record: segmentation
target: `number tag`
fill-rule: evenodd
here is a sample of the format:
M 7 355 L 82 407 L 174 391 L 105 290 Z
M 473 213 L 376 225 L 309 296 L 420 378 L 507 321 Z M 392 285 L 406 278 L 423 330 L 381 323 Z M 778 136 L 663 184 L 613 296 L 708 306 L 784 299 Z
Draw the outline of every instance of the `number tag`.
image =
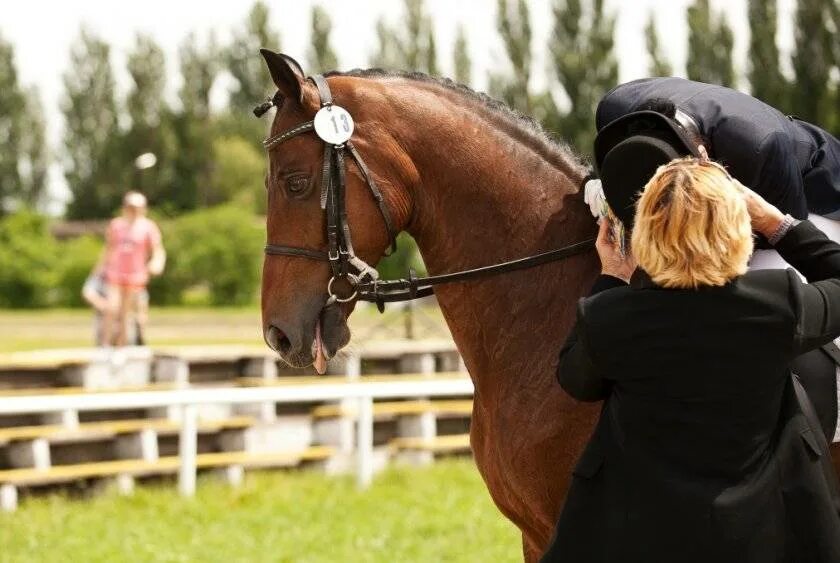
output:
M 344 108 L 334 105 L 330 105 L 322 108 L 317 112 L 314 118 L 314 128 L 317 135 L 325 142 L 335 145 L 339 145 L 345 143 L 352 135 L 354 128 L 354 123 L 352 117 Z

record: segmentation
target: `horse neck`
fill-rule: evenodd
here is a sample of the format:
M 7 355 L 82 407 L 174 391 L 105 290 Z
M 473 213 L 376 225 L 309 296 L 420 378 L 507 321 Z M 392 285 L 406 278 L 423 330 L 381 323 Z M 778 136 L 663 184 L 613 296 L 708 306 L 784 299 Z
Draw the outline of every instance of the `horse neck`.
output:
M 412 187 L 413 211 L 408 230 L 415 238 L 430 275 L 501 262 L 564 246 L 593 236 L 595 225 L 583 201 L 576 193 L 586 169 L 572 159 L 558 163 L 557 154 L 547 155 L 545 150 L 565 151 L 529 137 L 523 126 L 487 112 L 487 108 L 464 108 L 451 101 L 442 104 L 439 94 L 425 111 L 414 111 L 415 121 L 397 125 L 399 131 L 412 131 L 400 139 L 415 169 L 416 184 Z M 479 393 L 486 398 L 503 397 L 513 387 L 554 384 L 544 374 L 553 364 L 573 318 L 574 305 L 594 276 L 597 264 L 592 254 L 523 271 L 498 275 L 476 282 L 438 286 L 435 291 L 442 310 Z M 413 99 L 414 109 L 423 102 Z

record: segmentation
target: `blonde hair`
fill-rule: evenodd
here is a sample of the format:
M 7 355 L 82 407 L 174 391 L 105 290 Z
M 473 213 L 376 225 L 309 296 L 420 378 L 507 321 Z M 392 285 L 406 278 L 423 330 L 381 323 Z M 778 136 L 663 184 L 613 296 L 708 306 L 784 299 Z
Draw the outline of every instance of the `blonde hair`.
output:
M 634 227 L 631 239 L 632 250 L 638 264 L 658 285 L 668 288 L 697 288 L 703 286 L 721 286 L 746 272 L 748 260 L 753 250 L 753 242 L 750 218 L 742 191 L 721 166 L 706 160 L 688 158 L 675 160 L 659 168 L 645 187 L 638 202 Z

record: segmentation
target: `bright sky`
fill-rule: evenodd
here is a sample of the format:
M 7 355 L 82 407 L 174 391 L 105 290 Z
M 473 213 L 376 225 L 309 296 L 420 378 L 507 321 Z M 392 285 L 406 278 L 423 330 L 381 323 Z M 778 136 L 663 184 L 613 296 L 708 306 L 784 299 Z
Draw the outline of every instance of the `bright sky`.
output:
M 174 103 L 178 87 L 177 46 L 191 30 L 201 35 L 213 30 L 222 45 L 229 39 L 232 25 L 240 25 L 250 8 L 250 1 L 210 0 L 145 0 L 141 2 L 116 2 L 112 0 L 20 1 L 3 0 L 0 6 L 0 33 L 14 44 L 19 77 L 25 85 L 37 84 L 47 113 L 48 138 L 55 154 L 60 151 L 63 122 L 58 103 L 63 92 L 62 75 L 68 65 L 70 44 L 77 38 L 80 25 L 85 24 L 112 45 L 112 57 L 120 93 L 125 93 L 129 79 L 124 65 L 137 31 L 151 34 L 166 50 L 169 80 L 166 93 Z M 305 63 L 312 5 L 320 3 L 331 13 L 333 21 L 332 41 L 342 69 L 365 67 L 376 46 L 375 21 L 383 13 L 395 24 L 399 22 L 403 3 L 395 0 L 268 0 L 273 25 L 281 31 L 282 51 Z M 663 46 L 678 75 L 684 74 L 687 36 L 685 9 L 691 0 L 606 0 L 607 8 L 618 13 L 616 40 L 621 82 L 646 75 L 648 63 L 643 32 L 649 12 L 655 12 Z M 432 14 L 442 72 L 452 73 L 452 48 L 456 26 L 465 25 L 473 64 L 474 87 L 484 88 L 488 71 L 498 71 L 506 57 L 495 26 L 496 0 L 425 0 L 428 11 Z M 534 87 L 542 87 L 548 66 L 546 45 L 552 29 L 551 0 L 530 0 L 535 54 Z M 743 74 L 746 70 L 745 57 L 749 39 L 745 0 L 713 0 L 712 5 L 724 11 L 735 31 L 736 70 Z M 791 49 L 794 0 L 779 0 L 779 46 L 785 54 Z M 61 199 L 67 194 L 60 165 L 54 165 L 50 176 L 51 192 Z M 213 93 L 214 105 L 224 105 L 227 82 L 220 79 Z

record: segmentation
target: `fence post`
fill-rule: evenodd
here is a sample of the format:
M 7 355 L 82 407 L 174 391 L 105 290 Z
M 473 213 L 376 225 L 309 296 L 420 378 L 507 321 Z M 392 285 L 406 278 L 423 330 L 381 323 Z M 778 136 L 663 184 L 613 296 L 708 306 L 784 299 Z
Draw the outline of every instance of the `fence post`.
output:
M 344 415 L 337 422 L 338 427 L 340 451 L 345 454 L 351 454 L 354 446 L 353 425 L 353 414 L 355 410 L 355 401 L 352 399 L 345 399 L 338 402 Z M 361 375 L 361 358 L 358 354 L 354 353 L 346 357 L 345 366 L 345 372 L 347 381 L 356 381 L 360 379 Z
M 357 483 L 360 488 L 365 488 L 369 486 L 372 480 L 373 472 L 373 402 L 372 397 L 359 397 L 358 401 L 357 418 L 357 438 L 356 442 L 357 452 Z
M 197 429 L 197 407 L 193 404 L 187 404 L 182 407 L 181 425 L 179 441 L 179 456 L 180 460 L 179 477 L 179 490 L 182 496 L 194 496 L 196 486 Z

